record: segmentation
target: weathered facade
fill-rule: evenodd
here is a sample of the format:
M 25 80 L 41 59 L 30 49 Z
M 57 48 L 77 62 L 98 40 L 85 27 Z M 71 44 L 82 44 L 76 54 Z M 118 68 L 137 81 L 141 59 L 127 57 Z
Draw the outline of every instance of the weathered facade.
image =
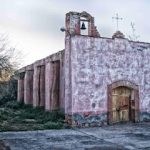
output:
M 65 49 L 57 53 L 36 62 L 19 70 L 18 87 L 18 101 L 22 101 L 26 104 L 31 104 L 35 107 L 40 106 L 44 106 L 46 110 L 50 111 L 58 109 L 64 110 L 68 123 L 77 126 L 99 126 L 103 124 L 109 124 L 119 122 L 126 122 L 130 121 L 134 122 L 139 121 L 150 121 L 150 43 L 128 41 L 121 32 L 117 32 L 110 38 L 101 37 L 94 24 L 94 18 L 86 12 L 79 13 L 73 12 L 66 13 L 66 26 Z M 87 22 L 87 30 L 86 34 L 82 35 L 81 26 L 83 22 Z

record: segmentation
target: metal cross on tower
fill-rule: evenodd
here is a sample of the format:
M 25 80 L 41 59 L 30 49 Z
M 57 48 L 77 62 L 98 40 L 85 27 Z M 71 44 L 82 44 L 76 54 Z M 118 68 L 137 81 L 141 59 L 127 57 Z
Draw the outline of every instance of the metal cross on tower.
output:
M 116 17 L 113 17 L 111 18 L 116 20 L 117 30 L 118 32 L 119 28 L 119 20 L 123 20 L 123 18 L 119 18 L 119 16 L 117 12 Z

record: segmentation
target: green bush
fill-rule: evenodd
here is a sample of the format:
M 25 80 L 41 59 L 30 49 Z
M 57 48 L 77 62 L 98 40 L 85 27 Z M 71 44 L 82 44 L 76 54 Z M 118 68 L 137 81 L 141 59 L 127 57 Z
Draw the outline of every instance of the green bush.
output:
M 2 105 L 9 101 L 16 100 L 17 98 L 17 82 L 13 77 L 8 81 L 6 81 L 0 82 L 0 105 Z
M 23 103 L 20 103 L 14 100 L 10 101 L 8 101 L 4 104 L 3 105 L 8 108 L 15 109 L 19 109 L 23 107 Z
M 8 88 L 7 92 L 8 90 L 8 95 L 9 95 L 11 100 L 16 100 L 17 98 L 17 80 L 13 78 L 15 77 L 12 76 L 9 81 L 8 84 Z
M 0 131 L 8 131 L 33 130 L 53 129 L 59 129 L 64 128 L 64 124 L 65 116 L 63 112 L 63 111 L 58 110 L 50 112 L 46 112 L 43 107 L 34 108 L 30 105 L 25 105 L 22 103 L 20 103 L 15 100 L 11 99 L 11 101 L 6 95 L 0 101 L 1 102 L 0 107 Z
M 45 129 L 59 129 L 63 128 L 63 124 L 60 122 L 52 122 L 50 121 L 44 124 L 44 126 Z

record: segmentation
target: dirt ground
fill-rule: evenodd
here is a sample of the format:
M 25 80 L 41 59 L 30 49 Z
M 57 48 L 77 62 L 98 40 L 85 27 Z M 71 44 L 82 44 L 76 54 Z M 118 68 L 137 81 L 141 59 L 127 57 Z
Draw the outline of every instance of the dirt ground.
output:
M 3 141 L 0 141 L 0 150 L 10 150 L 9 146 L 6 146 Z
M 106 126 L 94 128 L 86 128 L 82 129 L 76 128 L 72 129 L 50 130 L 37 131 L 17 132 L 1 132 L 0 135 L 0 140 L 4 142 L 5 146 L 9 146 L 11 150 L 150 150 L 150 122 L 148 123 L 126 124 L 115 125 L 111 126 Z M 0 150 L 10 150 L 8 149 L 1 148 Z

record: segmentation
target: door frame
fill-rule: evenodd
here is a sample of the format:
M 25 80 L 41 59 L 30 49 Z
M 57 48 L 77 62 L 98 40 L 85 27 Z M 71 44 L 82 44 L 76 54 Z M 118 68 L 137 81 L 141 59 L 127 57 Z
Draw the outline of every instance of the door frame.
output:
M 135 108 L 135 112 L 134 116 L 135 114 L 134 122 L 138 122 L 139 120 L 139 103 L 140 105 L 139 100 L 140 102 L 139 95 L 139 89 L 138 85 L 135 84 L 135 83 L 125 80 L 120 80 L 118 81 L 111 83 L 113 84 L 108 85 L 107 90 L 107 110 L 108 108 L 107 120 L 108 124 L 112 124 L 112 113 L 110 113 L 112 108 L 112 90 L 118 87 L 123 86 L 129 88 L 134 92 Z

